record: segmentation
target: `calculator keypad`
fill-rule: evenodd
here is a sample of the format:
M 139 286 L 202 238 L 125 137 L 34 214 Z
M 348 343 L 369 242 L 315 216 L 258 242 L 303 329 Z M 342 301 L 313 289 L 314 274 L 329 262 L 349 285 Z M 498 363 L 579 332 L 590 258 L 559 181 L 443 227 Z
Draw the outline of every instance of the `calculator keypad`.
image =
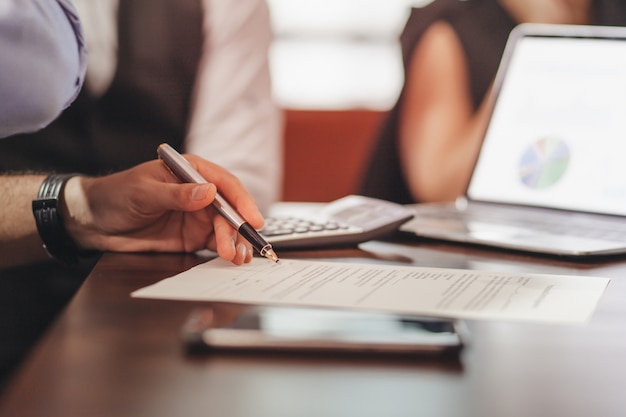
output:
M 349 230 L 350 226 L 345 224 L 333 221 L 316 221 L 289 217 L 281 218 L 269 217 L 271 218 L 266 218 L 265 225 L 260 231 L 261 234 L 267 237 L 304 234 L 309 233 L 320 233 L 336 231 L 342 231 Z

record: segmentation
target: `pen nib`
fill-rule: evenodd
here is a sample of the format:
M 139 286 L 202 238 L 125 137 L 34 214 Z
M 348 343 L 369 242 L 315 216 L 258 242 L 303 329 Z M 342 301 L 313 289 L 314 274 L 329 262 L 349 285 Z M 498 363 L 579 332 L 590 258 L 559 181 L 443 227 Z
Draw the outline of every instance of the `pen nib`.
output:
M 270 248 L 271 249 L 266 250 L 263 254 L 266 258 L 271 260 L 278 264 L 280 261 L 274 250 Z

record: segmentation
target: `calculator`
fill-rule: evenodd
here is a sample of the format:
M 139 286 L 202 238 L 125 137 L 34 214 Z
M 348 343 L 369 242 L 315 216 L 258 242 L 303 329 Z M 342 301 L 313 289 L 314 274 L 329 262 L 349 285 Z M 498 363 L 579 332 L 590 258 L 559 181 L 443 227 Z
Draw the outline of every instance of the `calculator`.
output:
M 329 203 L 323 204 L 315 210 L 311 210 L 304 214 L 295 210 L 292 216 L 284 212 L 279 215 L 267 217 L 265 221 L 265 225 L 259 232 L 275 249 L 308 248 L 355 245 L 370 240 L 384 237 L 392 233 L 414 216 L 413 210 L 402 205 L 379 199 L 356 195 L 350 195 Z

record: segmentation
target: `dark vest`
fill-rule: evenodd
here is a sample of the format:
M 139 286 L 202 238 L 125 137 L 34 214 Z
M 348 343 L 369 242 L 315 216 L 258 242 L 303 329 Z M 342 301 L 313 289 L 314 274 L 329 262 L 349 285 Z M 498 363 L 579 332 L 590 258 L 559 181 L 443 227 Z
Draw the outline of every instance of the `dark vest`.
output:
M 413 9 L 401 36 L 401 43 L 406 74 L 410 59 L 421 37 L 434 21 L 443 20 L 450 24 L 460 39 L 468 64 L 472 103 L 475 110 L 480 106 L 497 71 L 507 38 L 516 23 L 500 5 L 497 0 L 437 0 L 424 7 Z M 398 139 L 399 117 L 403 104 L 404 91 L 402 91 L 396 104 L 389 113 L 380 131 L 359 192 L 366 195 L 406 204 L 416 202 L 410 192 L 403 174 L 398 153 Z M 594 0 L 594 23 L 608 25 L 626 25 L 626 3 L 622 0 Z
M 202 27 L 203 17 L 200 0 L 120 0 L 118 30 L 119 37 L 118 67 L 111 85 L 102 97 L 94 98 L 84 88 L 76 102 L 48 127 L 36 133 L 11 137 L 0 141 L 0 171 L 21 171 L 26 170 L 68 172 L 78 172 L 88 174 L 102 174 L 127 168 L 155 157 L 158 144 L 166 142 L 181 150 L 186 131 L 192 96 L 192 92 L 203 41 Z

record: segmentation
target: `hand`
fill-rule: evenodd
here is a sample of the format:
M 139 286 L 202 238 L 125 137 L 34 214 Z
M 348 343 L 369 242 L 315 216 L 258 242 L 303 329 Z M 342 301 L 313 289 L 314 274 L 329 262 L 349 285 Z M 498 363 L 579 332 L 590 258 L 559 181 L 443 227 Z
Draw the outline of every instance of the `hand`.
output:
M 67 230 L 81 248 L 127 252 L 138 251 L 189 252 L 205 249 L 216 250 L 220 257 L 238 265 L 250 261 L 253 253 L 251 245 L 236 232 L 231 225 L 210 206 L 216 194 L 216 188 L 253 227 L 260 228 L 263 224 L 263 219 L 252 198 L 238 179 L 221 167 L 193 155 L 184 155 L 207 180 L 210 184 L 181 184 L 160 160 L 155 160 L 139 165 L 128 170 L 99 178 L 75 177 L 68 182 L 65 189 L 64 219 Z

